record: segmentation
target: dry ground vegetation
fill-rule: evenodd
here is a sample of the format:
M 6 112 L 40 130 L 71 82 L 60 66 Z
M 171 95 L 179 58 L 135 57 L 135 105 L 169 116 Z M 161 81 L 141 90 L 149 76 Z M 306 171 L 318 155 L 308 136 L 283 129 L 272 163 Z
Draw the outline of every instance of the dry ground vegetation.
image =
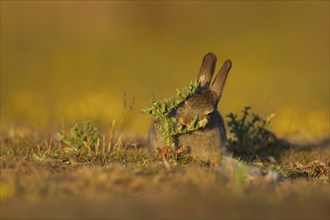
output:
M 150 155 L 146 150 L 145 140 L 137 138 L 127 138 L 120 128 L 121 122 L 112 122 L 108 129 L 100 130 L 93 121 L 83 121 L 75 123 L 69 128 L 58 132 L 33 129 L 26 127 L 12 127 L 2 128 L 0 153 L 1 179 L 1 219 L 59 219 L 63 218 L 78 219 L 125 218 L 174 218 L 225 219 L 230 218 L 243 219 L 276 219 L 280 218 L 293 219 L 329 219 L 329 140 L 323 140 L 316 144 L 300 146 L 279 139 L 266 129 L 270 121 L 252 113 L 248 106 L 240 114 L 227 114 L 227 130 L 229 137 L 228 146 L 233 153 L 233 157 L 240 161 L 245 166 L 220 173 L 216 164 L 196 159 L 167 148 L 160 149 L 158 155 Z M 274 170 L 284 177 L 280 181 L 272 182 L 262 177 L 248 178 L 248 168 L 254 165 L 264 171 Z

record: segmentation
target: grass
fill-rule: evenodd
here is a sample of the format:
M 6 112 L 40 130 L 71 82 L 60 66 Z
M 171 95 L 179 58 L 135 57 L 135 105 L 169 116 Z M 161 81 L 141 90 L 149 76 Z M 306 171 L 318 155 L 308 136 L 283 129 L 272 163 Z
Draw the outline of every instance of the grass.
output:
M 313 146 L 300 146 L 290 145 L 290 148 L 282 148 L 277 158 L 258 150 L 238 168 L 228 167 L 219 170 L 219 166 L 195 159 L 174 151 L 163 149 L 157 156 L 146 153 L 145 142 L 128 140 L 113 122 L 105 134 L 98 129 L 96 124 L 88 120 L 73 124 L 72 128 L 59 133 L 53 132 L 38 131 L 28 128 L 15 127 L 2 129 L 0 154 L 1 176 L 1 218 L 65 218 L 97 218 L 123 217 L 130 218 L 159 217 L 168 218 L 172 217 L 225 218 L 233 217 L 240 218 L 273 217 L 306 218 L 328 218 L 329 192 L 329 142 L 325 141 Z M 261 176 L 252 178 L 248 175 L 249 169 L 253 165 L 263 170 L 275 169 L 285 177 L 284 181 L 274 183 Z M 247 152 L 250 156 L 252 151 L 248 147 Z M 278 147 L 274 144 L 267 147 Z M 237 214 L 237 206 L 241 211 Z

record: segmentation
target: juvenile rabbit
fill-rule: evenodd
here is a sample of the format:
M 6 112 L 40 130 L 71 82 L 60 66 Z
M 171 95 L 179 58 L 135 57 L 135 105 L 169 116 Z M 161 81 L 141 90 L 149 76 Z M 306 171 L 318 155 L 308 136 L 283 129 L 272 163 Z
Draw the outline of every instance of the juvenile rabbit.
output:
M 192 157 L 204 160 L 213 160 L 217 158 L 226 151 L 225 147 L 226 137 L 226 133 L 223 119 L 217 108 L 218 103 L 221 97 L 225 82 L 232 65 L 230 60 L 226 60 L 214 80 L 212 84 L 211 83 L 212 78 L 215 68 L 217 58 L 213 53 L 209 53 L 204 56 L 200 70 L 198 75 L 198 79 L 204 75 L 204 79 L 201 83 L 195 94 L 189 97 L 175 109 L 173 114 L 181 125 L 186 125 L 194 118 L 197 113 L 199 120 L 207 120 L 207 124 L 204 128 L 185 134 L 178 135 L 175 140 L 177 149 L 183 146 L 188 147 Z M 160 133 L 155 126 L 156 121 L 153 121 L 150 127 L 148 140 L 150 149 L 152 152 L 156 152 L 156 148 L 165 146 Z

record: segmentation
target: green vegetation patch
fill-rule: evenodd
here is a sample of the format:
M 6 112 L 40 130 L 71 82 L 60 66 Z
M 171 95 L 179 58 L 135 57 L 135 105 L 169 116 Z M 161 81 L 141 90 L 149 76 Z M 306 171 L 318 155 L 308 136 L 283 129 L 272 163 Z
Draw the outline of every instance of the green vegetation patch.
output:
M 234 153 L 235 156 L 248 160 L 255 158 L 268 156 L 279 157 L 280 151 L 289 146 L 287 142 L 283 140 L 278 139 L 275 134 L 268 130 L 272 120 L 276 114 L 271 114 L 269 117 L 263 118 L 257 114 L 251 111 L 251 106 L 246 106 L 248 107 L 244 107 L 240 114 L 236 113 L 230 113 L 227 115 L 227 119 L 226 123 L 228 132 L 228 138 L 227 142 L 229 150 Z
M 163 140 L 167 146 L 173 147 L 175 144 L 174 140 L 175 136 L 197 130 L 206 126 L 207 120 L 199 120 L 198 115 L 186 125 L 178 125 L 178 121 L 175 117 L 171 115 L 171 112 L 181 104 L 185 100 L 190 96 L 194 94 L 198 88 L 200 84 L 204 79 L 204 75 L 199 79 L 194 81 L 190 81 L 190 83 L 184 87 L 184 88 L 181 92 L 178 88 L 177 91 L 176 97 L 169 99 L 164 99 L 162 102 L 154 97 L 153 96 L 151 102 L 152 102 L 151 106 L 144 108 L 143 112 L 154 118 L 157 122 L 155 125 L 157 129 L 161 132 Z M 158 147 L 164 147 L 163 145 Z

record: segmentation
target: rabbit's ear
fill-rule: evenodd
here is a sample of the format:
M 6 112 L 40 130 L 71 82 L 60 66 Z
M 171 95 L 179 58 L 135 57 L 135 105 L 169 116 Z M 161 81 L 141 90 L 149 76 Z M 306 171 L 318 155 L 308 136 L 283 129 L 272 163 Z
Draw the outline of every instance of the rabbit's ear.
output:
M 204 88 L 208 88 L 210 84 L 214 71 L 217 59 L 216 55 L 212 53 L 208 53 L 204 56 L 197 79 L 201 79 L 199 78 L 204 75 L 204 79 L 201 83 L 201 87 Z
M 211 89 L 212 91 L 216 96 L 217 103 L 220 100 L 222 93 L 226 80 L 228 74 L 232 66 L 232 64 L 230 60 L 226 60 L 219 71 L 215 78 L 213 83 L 212 84 Z

